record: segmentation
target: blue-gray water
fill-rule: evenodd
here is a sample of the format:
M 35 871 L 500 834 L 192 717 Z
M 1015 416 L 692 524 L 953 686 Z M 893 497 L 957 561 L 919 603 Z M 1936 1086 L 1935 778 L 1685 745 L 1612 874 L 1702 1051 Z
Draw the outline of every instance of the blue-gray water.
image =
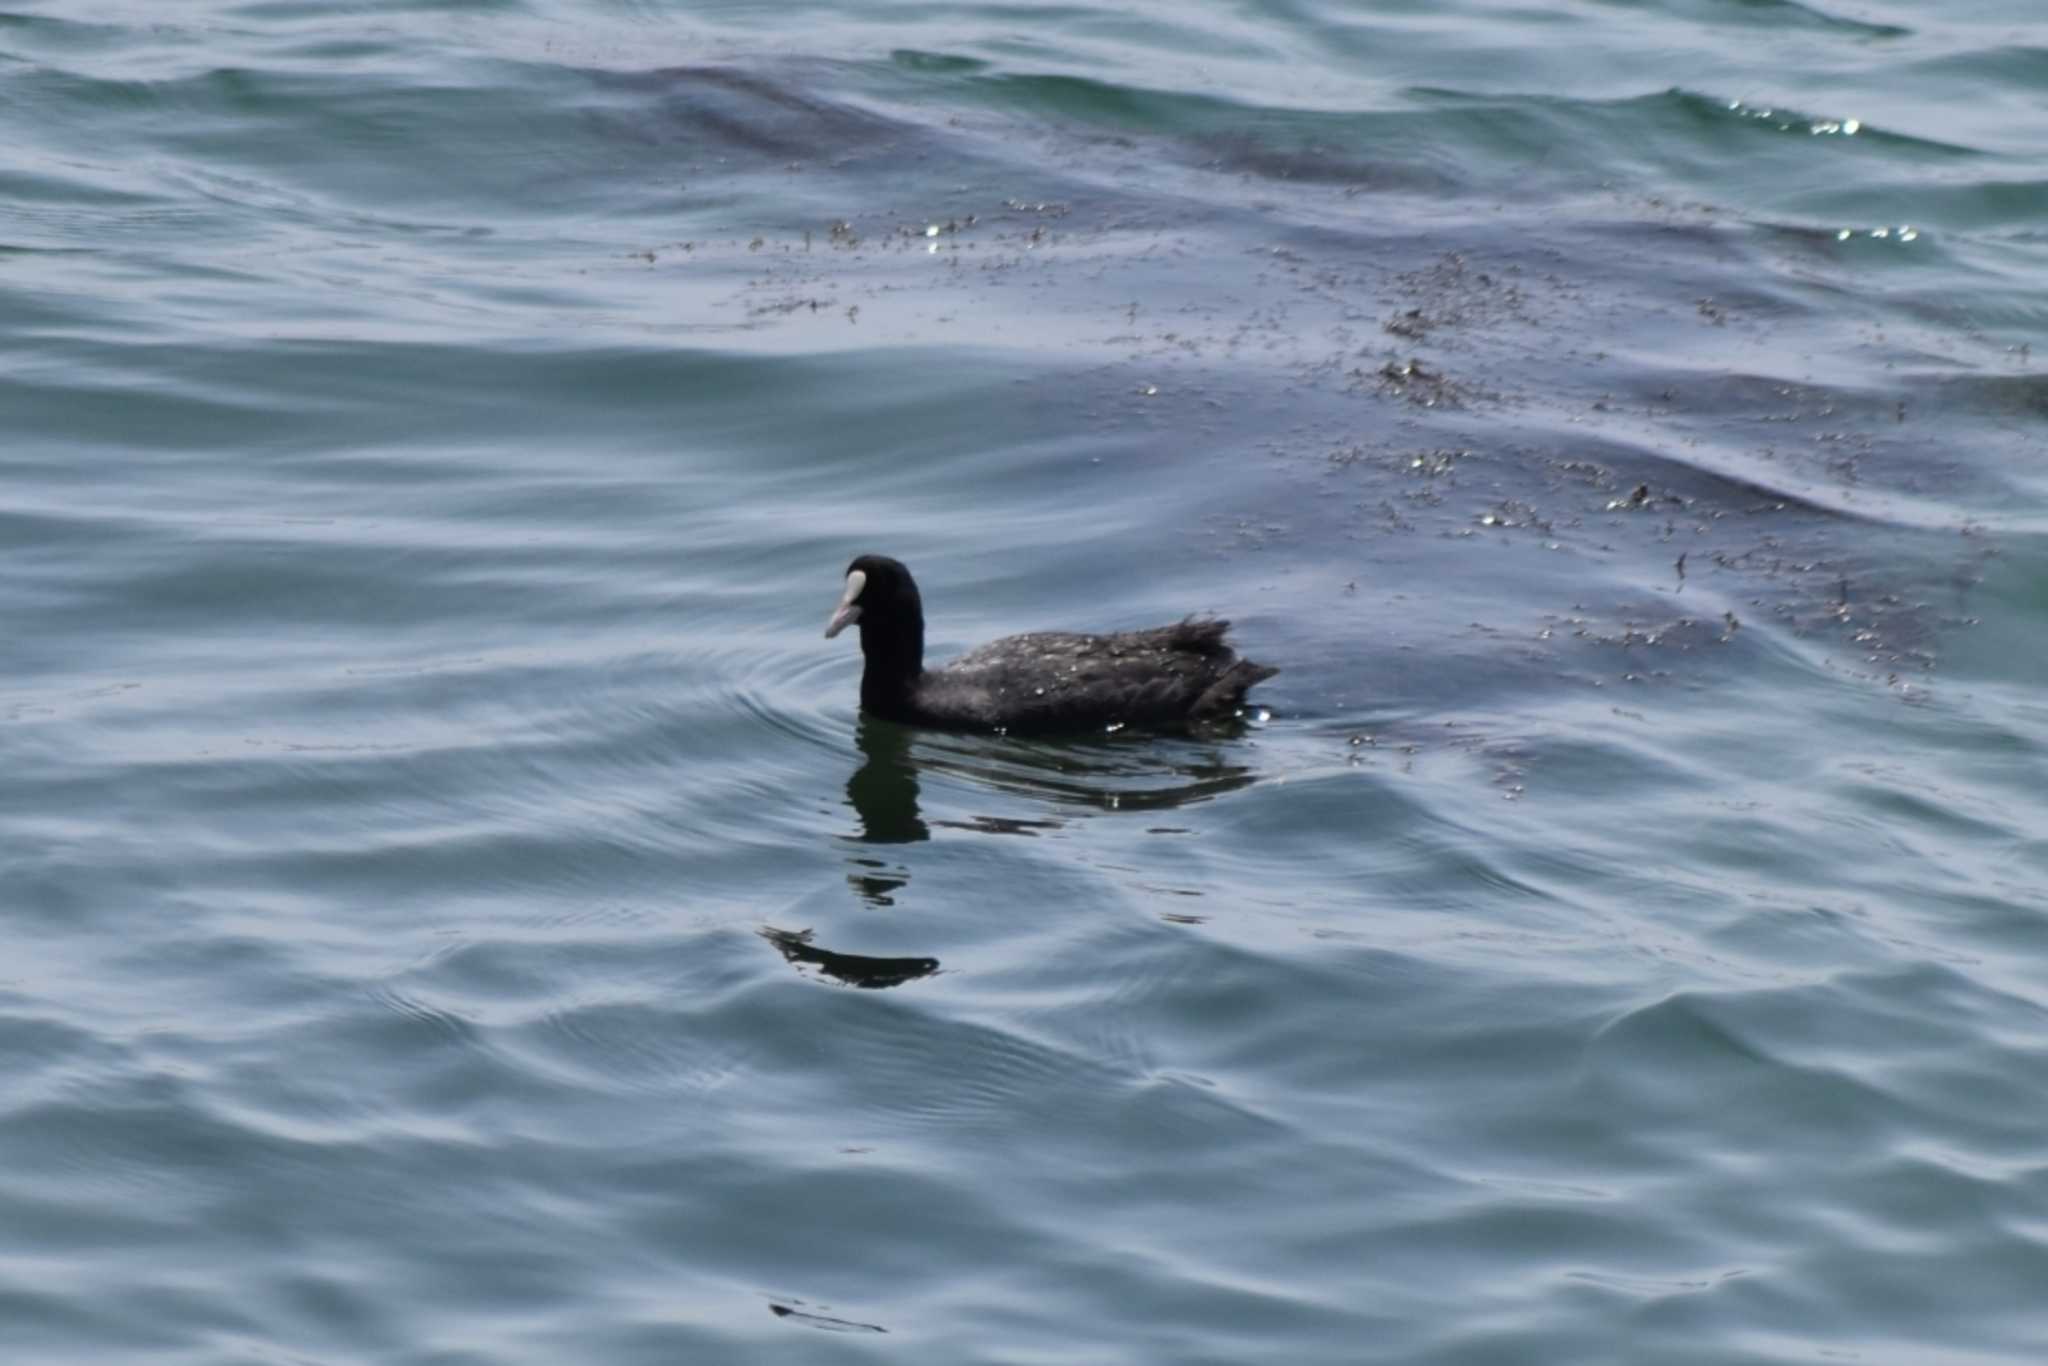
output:
M 1981 1363 L 2038 1361 L 2048 1340 L 2048 450 L 2048 26 L 2037 0 L 1647 0 L 986 4 L 49 0 L 0 16 L 0 1357 L 9 1363 Z M 1214 611 L 1281 673 L 1243 734 L 1047 743 L 906 733 L 856 718 L 857 650 L 818 638 L 848 557 L 871 548 L 919 571 L 938 654 L 1014 629 L 1127 627 Z

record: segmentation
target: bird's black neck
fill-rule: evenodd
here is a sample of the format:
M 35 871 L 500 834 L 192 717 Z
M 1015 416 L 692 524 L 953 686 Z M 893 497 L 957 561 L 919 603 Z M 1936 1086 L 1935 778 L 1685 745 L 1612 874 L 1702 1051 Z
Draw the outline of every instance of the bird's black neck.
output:
M 859 625 L 864 664 L 860 698 L 864 709 L 882 717 L 899 717 L 907 712 L 916 685 L 923 672 L 923 624 L 921 618 L 915 621 L 863 622 Z

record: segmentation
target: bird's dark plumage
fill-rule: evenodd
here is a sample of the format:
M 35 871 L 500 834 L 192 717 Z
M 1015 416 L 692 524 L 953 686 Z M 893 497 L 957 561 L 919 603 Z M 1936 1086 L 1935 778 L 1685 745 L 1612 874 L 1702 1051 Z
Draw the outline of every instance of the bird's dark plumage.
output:
M 1225 639 L 1228 621 L 1191 619 L 1159 628 L 1096 635 L 1060 632 L 1033 633 L 1000 638 L 934 671 L 923 668 L 923 612 L 918 588 L 903 564 L 886 556 L 862 555 L 848 565 L 846 591 L 825 632 L 829 639 L 849 624 L 858 624 L 864 658 L 862 709 L 891 721 L 944 728 L 1040 734 L 1097 731 L 1122 725 L 1163 726 L 1228 717 L 1243 703 L 1246 690 L 1279 671 L 1238 657 Z

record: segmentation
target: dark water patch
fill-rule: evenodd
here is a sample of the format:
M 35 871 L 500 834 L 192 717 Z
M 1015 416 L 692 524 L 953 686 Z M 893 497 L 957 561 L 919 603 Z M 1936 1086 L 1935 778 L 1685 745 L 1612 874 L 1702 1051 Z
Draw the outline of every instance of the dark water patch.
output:
M 1377 146 L 1384 140 L 1363 129 L 1359 138 L 1347 146 L 1330 145 L 1313 139 L 1282 139 L 1250 133 L 1217 136 L 1197 144 L 1213 154 L 1211 165 L 1220 170 L 1271 180 L 1342 186 L 1349 193 L 1397 192 L 1449 194 L 1463 188 L 1456 176 L 1433 166 L 1384 158 L 1373 161 L 1357 155 L 1357 148 Z
M 1067 137 L 1080 125 L 1105 130 L 1109 152 L 1161 151 L 1194 168 L 1268 180 L 1344 188 L 1347 193 L 1390 191 L 1410 193 L 1446 192 L 1460 185 L 1455 164 L 1416 120 L 1394 113 L 1335 114 L 1294 109 L 1254 108 L 1216 97 L 1137 89 L 1078 76 L 1002 72 L 964 76 L 960 89 L 995 111 L 1053 121 Z
M 1914 388 L 1916 405 L 1924 405 L 1935 414 L 1958 417 L 1988 415 L 2003 419 L 2020 419 L 2030 422 L 2048 419 L 2048 376 L 2029 373 L 2003 374 L 1922 374 L 1904 376 L 1904 382 Z
M 609 135 L 631 137 L 652 146 L 676 147 L 697 158 L 680 164 L 675 170 L 729 174 L 740 168 L 723 165 L 729 157 L 784 166 L 818 161 L 845 170 L 850 157 L 859 161 L 913 155 L 919 142 L 912 127 L 851 103 L 824 98 L 818 91 L 832 84 L 828 70 L 766 72 L 734 67 L 664 68 L 644 73 L 593 72 L 591 77 L 600 89 L 632 94 L 636 103 L 652 99 L 653 110 L 629 115 L 622 111 L 606 116 Z
M 1866 388 L 1818 384 L 1726 371 L 1706 374 L 1688 369 L 1642 369 L 1617 366 L 1599 411 L 1633 413 L 1646 446 L 1625 455 L 1603 440 L 1586 443 L 1588 464 L 1614 463 L 1624 484 L 1639 470 L 1654 492 L 1679 495 L 1681 508 L 1696 505 L 1716 516 L 1767 510 L 1872 524 L 1951 531 L 1967 524 L 1974 507 L 1998 497 L 1998 472 L 1961 457 L 1926 422 L 1942 405 L 1925 402 L 1914 376 L 1897 374 L 1883 387 Z M 1632 500 L 1653 511 L 1671 504 Z
M 1030 112 L 1071 125 L 1108 126 L 1134 133 L 1159 133 L 1186 128 L 1191 110 L 1205 110 L 1219 118 L 1231 109 L 1226 102 L 1131 88 L 1103 81 L 1067 75 L 1006 73 L 975 79 L 971 84 L 999 107 L 1018 112 Z
M 1493 449 L 1396 449 L 1375 455 L 1353 446 L 1339 452 L 1321 483 L 1345 499 L 1298 529 L 1311 543 L 1362 519 L 1382 537 L 1417 538 L 1404 552 L 1412 563 L 1486 563 L 1512 550 L 1519 577 L 1513 602 L 1481 606 L 1456 647 L 1440 635 L 1426 645 L 1441 682 L 1463 671 L 1447 667 L 1452 653 L 1501 681 L 1532 666 L 1545 672 L 1566 666 L 1564 651 L 1590 646 L 1611 654 L 1620 681 L 1721 672 L 1712 657 L 1744 648 L 1743 625 L 1774 622 L 1841 641 L 1914 673 L 1926 670 L 1942 623 L 1962 616 L 1952 591 L 1916 577 L 1947 554 L 1966 564 L 1975 551 L 1928 542 L 1907 557 L 1868 545 L 1885 523 L 1836 496 L 1818 500 L 1721 472 L 1671 446 L 1656 447 L 1581 436 L 1567 443 L 1562 427 L 1535 440 L 1489 443 Z M 1346 612 L 1372 612 L 1371 599 L 1389 586 L 1367 561 L 1333 585 Z M 1303 684 L 1281 679 L 1281 696 Z

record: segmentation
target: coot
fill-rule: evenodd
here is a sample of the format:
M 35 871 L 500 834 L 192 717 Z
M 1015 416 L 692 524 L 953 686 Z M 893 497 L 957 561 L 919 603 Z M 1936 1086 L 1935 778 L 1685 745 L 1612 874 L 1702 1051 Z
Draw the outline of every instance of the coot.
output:
M 937 670 L 923 667 L 924 621 L 919 591 L 906 566 L 887 556 L 861 555 L 848 566 L 845 591 L 824 632 L 828 639 L 857 623 L 864 657 L 861 704 L 865 711 L 892 721 L 941 728 L 1039 734 L 1103 730 L 1123 725 L 1164 726 L 1231 716 L 1248 689 L 1279 671 L 1238 657 L 1225 640 L 1228 621 L 1190 619 L 1171 626 L 1109 634 L 1033 633 L 1000 638 Z

